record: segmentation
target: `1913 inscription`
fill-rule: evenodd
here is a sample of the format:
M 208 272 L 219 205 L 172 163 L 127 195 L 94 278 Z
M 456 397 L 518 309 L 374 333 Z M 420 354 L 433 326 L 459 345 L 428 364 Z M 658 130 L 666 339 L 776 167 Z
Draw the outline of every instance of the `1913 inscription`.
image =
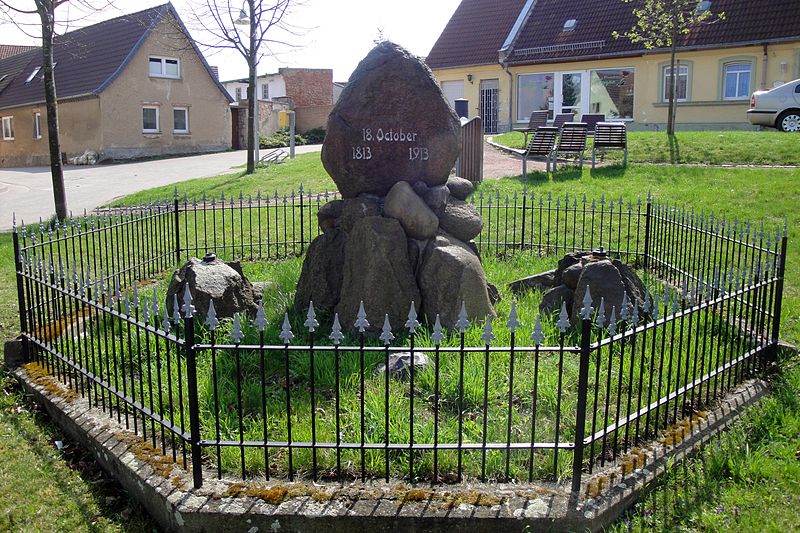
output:
M 419 142 L 419 132 L 406 131 L 401 128 L 375 128 L 369 127 L 361 129 L 361 140 L 363 144 L 355 145 L 351 147 L 353 160 L 369 160 L 373 158 L 373 152 L 372 147 L 378 149 L 381 144 L 390 143 L 416 143 L 415 145 L 408 148 L 408 160 L 421 162 L 429 160 L 430 156 L 428 147 L 416 144 Z

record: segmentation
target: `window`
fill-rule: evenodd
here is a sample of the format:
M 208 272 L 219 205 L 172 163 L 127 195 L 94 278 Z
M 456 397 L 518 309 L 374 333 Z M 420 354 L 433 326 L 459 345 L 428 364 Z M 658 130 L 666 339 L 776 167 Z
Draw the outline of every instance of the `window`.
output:
M 236 87 L 235 90 L 235 98 L 237 101 L 242 99 L 242 91 L 241 87 Z
M 686 65 L 679 65 L 677 68 L 677 78 L 675 88 L 675 101 L 685 101 L 688 99 L 689 77 L 689 67 Z M 669 101 L 669 97 L 670 91 L 669 87 L 672 82 L 671 70 L 669 66 L 665 66 L 663 69 L 663 73 L 662 77 L 663 81 L 663 86 L 662 101 L 666 102 Z
M 180 67 L 178 59 L 157 57 L 149 57 L 149 75 L 152 77 L 180 78 Z
M 723 99 L 728 100 L 749 99 L 751 91 L 750 87 L 752 71 L 752 62 L 732 62 L 726 63 L 723 67 Z
M 40 66 L 35 68 L 34 69 L 25 81 L 25 85 L 26 84 L 30 83 L 33 79 L 40 71 L 42 67 Z
M 6 117 L 2 117 L 2 136 L 3 140 L 14 140 L 13 117 L 10 116 Z
M 269 86 L 266 82 L 261 85 L 261 94 L 262 92 L 261 98 L 264 100 L 269 100 Z
M 607 69 L 590 71 L 590 92 L 589 113 L 603 113 L 607 119 L 633 119 L 635 73 L 634 68 L 628 69 Z
M 160 133 L 159 122 L 159 108 L 156 106 L 145 106 L 143 108 L 142 119 L 143 117 L 142 128 L 144 133 Z
M 548 110 L 550 118 L 553 118 L 554 88 L 554 73 L 540 73 L 538 74 L 523 74 L 519 75 L 517 81 L 518 85 L 517 120 L 521 122 L 527 122 L 532 111 Z
M 189 134 L 189 112 L 188 108 L 182 107 L 174 107 L 173 110 L 173 129 L 174 133 L 178 133 Z
M 33 139 L 42 139 L 41 128 L 41 113 L 37 112 L 33 116 L 33 129 L 32 127 L 33 135 Z

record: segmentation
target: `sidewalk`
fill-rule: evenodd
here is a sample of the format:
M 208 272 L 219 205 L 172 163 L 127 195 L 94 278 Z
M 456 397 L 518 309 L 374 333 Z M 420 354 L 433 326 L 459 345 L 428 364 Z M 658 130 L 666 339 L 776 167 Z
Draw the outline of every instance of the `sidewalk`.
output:
M 212 176 L 242 170 L 235 168 L 246 163 L 246 151 L 235 151 L 119 164 L 88 166 L 64 166 L 64 177 L 68 209 L 75 214 L 90 210 L 123 196 L 146 189 L 192 179 Z M 14 213 L 18 223 L 23 222 L 29 223 L 48 218 L 55 212 L 52 188 L 52 180 L 49 167 L 0 169 L 0 231 L 11 230 Z M 322 145 L 297 146 L 297 154 L 319 151 Z

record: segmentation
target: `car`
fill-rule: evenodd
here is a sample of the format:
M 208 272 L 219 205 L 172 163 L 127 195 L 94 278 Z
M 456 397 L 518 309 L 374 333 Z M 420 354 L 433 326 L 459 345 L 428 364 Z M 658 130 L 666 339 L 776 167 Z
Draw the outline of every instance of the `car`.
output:
M 747 115 L 751 124 L 772 127 L 784 132 L 800 132 L 800 78 L 779 86 L 767 91 L 757 91 L 752 94 Z

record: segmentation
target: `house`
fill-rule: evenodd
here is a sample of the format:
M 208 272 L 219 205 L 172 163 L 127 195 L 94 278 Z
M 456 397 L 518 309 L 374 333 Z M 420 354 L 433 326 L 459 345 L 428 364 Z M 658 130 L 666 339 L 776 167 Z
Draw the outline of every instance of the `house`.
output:
M 291 68 L 280 68 L 277 73 L 261 75 L 256 77 L 256 96 L 259 103 L 259 131 L 261 135 L 268 135 L 275 132 L 281 127 L 278 119 L 279 111 L 295 110 L 296 130 L 301 133 L 314 128 L 324 128 L 333 105 L 335 89 L 331 69 Z M 229 94 L 237 103 L 234 107 L 240 109 L 237 113 L 242 139 L 245 131 L 247 89 L 250 82 L 247 78 L 222 82 Z
M 67 158 L 81 155 L 87 150 L 98 152 L 100 159 L 120 159 L 227 150 L 231 145 L 231 115 L 228 95 L 195 45 L 172 5 L 165 5 L 115 18 L 56 37 L 54 44 L 55 77 L 58 102 L 61 148 Z M 3 127 L 0 133 L 0 166 L 47 165 L 49 161 L 41 51 L 37 48 L 0 59 L 0 117 Z
M 626 33 L 635 23 L 631 4 L 616 0 L 462 0 L 426 59 L 448 100 L 467 98 L 471 115 L 482 115 L 487 133 L 523 127 L 533 110 L 549 110 L 551 114 L 575 111 L 577 118 L 586 113 L 604 113 L 607 119 L 626 121 L 632 129 L 664 130 L 667 120 L 668 82 L 670 78 L 669 49 L 648 50 L 624 37 L 613 38 L 613 32 Z M 774 0 L 767 4 L 753 0 L 714 0 L 698 2 L 698 8 L 726 14 L 723 21 L 696 26 L 678 44 L 676 128 L 681 129 L 752 129 L 746 117 L 751 92 L 800 77 L 800 0 Z

